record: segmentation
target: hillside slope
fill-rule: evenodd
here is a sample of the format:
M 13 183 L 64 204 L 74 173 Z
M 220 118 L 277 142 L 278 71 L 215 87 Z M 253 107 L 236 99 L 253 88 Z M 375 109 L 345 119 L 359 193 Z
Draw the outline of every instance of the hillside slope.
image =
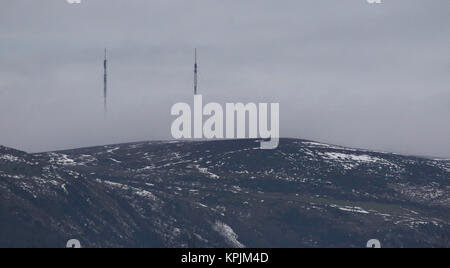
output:
M 370 238 L 380 239 L 383 247 L 448 247 L 450 235 L 450 162 L 346 148 L 302 140 L 282 139 L 277 150 L 260 150 L 256 140 L 184 142 L 145 142 L 36 154 L 29 154 L 0 146 L 0 247 L 64 247 L 68 239 L 79 239 L 84 247 L 363 247 Z

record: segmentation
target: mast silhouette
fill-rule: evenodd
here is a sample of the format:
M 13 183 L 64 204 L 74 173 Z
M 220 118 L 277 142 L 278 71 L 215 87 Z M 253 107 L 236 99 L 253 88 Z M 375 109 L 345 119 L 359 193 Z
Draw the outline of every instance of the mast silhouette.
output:
M 107 110 L 107 51 L 105 48 L 104 54 L 105 58 L 104 59 L 104 112 L 106 116 Z
M 197 47 L 195 50 L 195 57 L 194 74 L 194 95 L 197 95 L 198 91 L 198 72 L 197 55 Z

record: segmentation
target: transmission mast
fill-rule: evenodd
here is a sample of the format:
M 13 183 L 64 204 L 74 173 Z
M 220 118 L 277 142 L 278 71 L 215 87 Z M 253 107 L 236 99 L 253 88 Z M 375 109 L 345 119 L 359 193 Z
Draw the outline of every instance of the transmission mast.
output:
M 104 59 L 104 110 L 106 116 L 107 110 L 107 50 L 105 49 L 104 53 L 105 58 Z
M 194 74 L 194 95 L 197 95 L 198 91 L 197 92 L 198 88 L 198 72 L 197 55 L 197 49 L 195 49 L 195 57 Z

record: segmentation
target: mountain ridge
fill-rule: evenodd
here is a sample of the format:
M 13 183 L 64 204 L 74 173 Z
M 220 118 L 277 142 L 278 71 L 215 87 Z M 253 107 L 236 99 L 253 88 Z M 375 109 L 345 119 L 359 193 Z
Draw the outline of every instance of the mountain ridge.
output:
M 29 154 L 0 146 L 0 247 L 62 247 L 68 239 L 77 238 L 86 247 L 359 247 L 363 247 L 369 239 L 378 238 L 385 247 L 448 247 L 450 204 L 450 162 L 342 147 L 300 139 L 281 139 L 279 148 L 275 150 L 259 150 L 258 140 L 180 141 L 135 142 L 33 154 Z

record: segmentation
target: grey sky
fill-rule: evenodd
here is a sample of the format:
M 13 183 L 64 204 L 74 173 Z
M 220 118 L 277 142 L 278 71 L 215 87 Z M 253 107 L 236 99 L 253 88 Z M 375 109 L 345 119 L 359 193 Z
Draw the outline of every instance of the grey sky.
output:
M 193 49 L 198 46 L 200 53 L 200 91 L 208 101 L 227 102 L 281 102 L 281 136 L 303 138 L 350 146 L 402 153 L 450 157 L 450 0 L 386 0 L 380 5 L 370 5 L 364 0 L 176 0 L 83 0 L 81 5 L 68 5 L 65 0 L 2 0 L 0 11 L 0 144 L 32 152 L 145 140 L 171 139 L 170 126 L 174 118 L 170 116 L 170 107 L 177 102 L 192 102 Z M 104 47 L 108 48 L 110 56 L 110 92 L 108 117 L 104 119 L 102 101 L 102 60 Z

